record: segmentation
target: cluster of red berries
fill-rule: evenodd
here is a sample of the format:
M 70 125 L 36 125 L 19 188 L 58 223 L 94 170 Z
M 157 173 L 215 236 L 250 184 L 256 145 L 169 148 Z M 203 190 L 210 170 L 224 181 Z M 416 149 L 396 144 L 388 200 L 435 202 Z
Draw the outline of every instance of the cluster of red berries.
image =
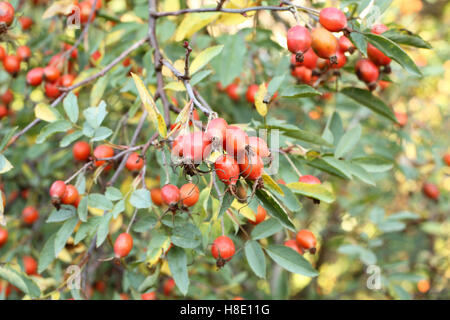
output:
M 53 204 L 58 207 L 60 204 L 71 205 L 77 208 L 81 198 L 77 189 L 75 186 L 68 184 L 68 186 L 63 180 L 54 181 L 50 188 L 49 193 Z
M 304 229 L 306 230 L 300 230 L 297 234 L 295 239 L 292 239 L 285 241 L 284 245 L 294 250 L 300 254 L 304 254 L 306 250 L 313 254 L 316 252 L 316 238 L 314 234 L 309 230 Z
M 4 94 L 3 93 L 0 97 L 0 119 L 12 114 L 13 112 L 9 107 L 14 98 L 14 97 L 13 93 L 11 89 L 7 89 Z M 0 48 L 0 52 L 1 54 L 1 50 Z
M 186 208 L 194 206 L 198 201 L 200 192 L 198 187 L 193 183 L 186 183 L 180 188 L 174 185 L 170 184 L 166 184 L 161 188 L 155 188 L 151 190 L 151 198 L 153 203 L 158 206 L 166 205 L 174 209 L 180 204 Z

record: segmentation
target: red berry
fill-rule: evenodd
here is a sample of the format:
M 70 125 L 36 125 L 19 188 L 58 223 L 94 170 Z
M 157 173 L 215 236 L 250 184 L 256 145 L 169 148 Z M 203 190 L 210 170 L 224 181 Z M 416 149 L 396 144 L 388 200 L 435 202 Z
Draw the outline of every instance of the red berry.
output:
M 367 59 L 361 59 L 356 63 L 355 68 L 356 73 L 359 79 L 369 84 L 369 83 L 373 83 L 377 81 L 379 76 L 379 71 L 376 65 L 371 61 Z
M 180 191 L 178 187 L 169 183 L 161 188 L 161 195 L 163 202 L 170 206 L 176 205 L 180 199 Z
M 161 192 L 161 189 L 157 188 L 155 188 L 150 191 L 151 195 L 151 199 L 154 204 L 158 206 L 161 206 L 163 203 Z
M 338 49 L 338 42 L 334 35 L 326 29 L 318 27 L 313 30 L 311 34 L 312 40 L 311 46 L 318 57 L 325 59 L 329 59 L 335 55 Z
M 223 142 L 223 147 L 226 152 L 231 155 L 236 156 L 242 156 L 245 151 L 245 149 L 249 143 L 249 138 L 246 132 L 242 129 L 236 126 L 228 126 L 226 132 L 225 138 Z
M 295 54 L 299 53 L 303 53 L 307 51 L 311 46 L 312 38 L 311 40 L 311 35 L 308 29 L 302 26 L 298 25 L 289 29 L 287 33 L 287 46 L 289 51 Z
M 404 127 L 407 124 L 408 118 L 407 114 L 403 112 L 395 112 L 395 116 L 397 120 L 398 124 L 400 127 Z
M 252 180 L 256 180 L 260 178 L 262 176 L 263 170 L 264 165 L 262 160 L 259 156 L 255 154 L 255 155 L 243 157 L 243 163 L 239 163 L 240 172 L 241 176 L 245 179 Z
M 60 75 L 60 71 L 56 66 L 52 65 L 48 65 L 48 66 L 44 68 L 44 74 L 46 81 L 47 81 L 52 83 L 59 79 Z
M 95 9 L 97 10 L 101 9 L 102 5 L 102 0 L 97 0 L 96 7 Z M 94 1 L 96 0 L 87 0 L 91 5 L 92 6 L 94 5 Z
M 376 65 L 381 66 L 389 65 L 391 61 L 392 60 L 388 57 L 381 51 L 371 44 L 369 43 L 367 47 L 367 54 L 370 60 L 376 64 Z
M 83 141 L 79 141 L 74 144 L 72 152 L 73 154 L 74 159 L 78 161 L 87 161 L 91 153 L 91 147 L 88 142 Z
M 246 98 L 249 103 L 254 104 L 255 102 L 255 96 L 259 89 L 259 87 L 257 84 L 253 84 L 249 86 L 246 93 Z
M 44 73 L 44 69 L 39 67 L 38 67 L 31 69 L 27 74 L 26 79 L 27 83 L 32 86 L 37 86 L 41 84 Z
M 172 292 L 175 286 L 175 282 L 173 278 L 170 278 L 166 279 L 163 285 L 163 292 L 165 296 L 169 296 Z
M 265 220 L 267 213 L 265 209 L 260 205 L 258 205 L 257 210 L 257 212 L 255 216 L 255 220 L 249 220 L 250 223 L 254 225 L 257 225 Z
M 0 23 L 4 23 L 7 25 L 5 26 L 10 26 L 12 23 L 14 19 L 14 17 L 15 11 L 13 6 L 8 2 L 3 1 L 1 2 L 0 3 Z
M 28 61 L 31 56 L 31 51 L 29 47 L 27 46 L 19 46 L 17 49 L 17 55 L 20 59 L 22 61 Z
M 217 159 L 215 163 L 215 171 L 219 179 L 224 183 L 228 185 L 235 185 L 239 177 L 240 170 L 238 164 L 234 158 L 228 155 L 223 155 Z
M 270 156 L 270 152 L 266 142 L 262 139 L 258 137 L 254 136 L 250 136 L 252 137 L 249 137 L 249 144 L 250 146 L 252 151 L 262 158 L 265 158 Z
M 110 158 L 114 156 L 114 149 L 107 145 L 100 145 L 95 148 L 93 153 L 95 158 L 98 159 L 106 158 Z M 101 166 L 107 161 L 105 160 L 99 160 L 94 162 L 94 165 L 97 167 Z M 109 171 L 111 169 L 111 165 L 109 165 L 104 168 L 105 171 Z
M 306 67 L 302 66 L 296 66 L 292 72 L 292 75 L 296 78 L 302 82 L 306 84 L 310 84 L 312 79 L 312 70 Z
M 3 61 L 7 54 L 5 49 L 1 46 L 0 47 L 0 60 Z
M 128 233 L 121 233 L 117 238 L 114 244 L 114 248 L 115 256 L 118 258 L 122 258 L 128 256 L 128 255 L 132 249 L 133 245 L 133 240 L 132 236 Z
M 347 19 L 344 13 L 340 10 L 336 8 L 332 7 L 328 7 L 321 10 L 319 16 L 319 21 L 322 26 L 329 31 L 334 32 L 338 32 L 347 27 Z
M 22 217 L 23 221 L 27 224 L 31 224 L 35 222 L 39 217 L 39 213 L 37 209 L 31 206 L 28 206 L 24 208 L 22 212 Z
M 130 154 L 125 165 L 128 170 L 133 171 L 140 171 L 144 165 L 144 161 L 140 156 L 138 153 L 134 152 Z
M 21 24 L 22 30 L 25 31 L 29 29 L 33 23 L 33 22 L 32 18 L 24 16 L 18 19 Z
M 36 275 L 37 273 L 38 264 L 34 258 L 30 256 L 24 256 L 23 258 L 23 262 L 25 273 L 28 275 Z
M 92 4 L 88 1 L 84 1 L 78 4 L 80 11 L 80 22 L 83 24 L 87 23 L 89 20 L 90 15 L 92 7 Z M 91 21 L 93 21 L 94 20 L 96 15 L 95 10 L 94 12 Z
M 79 195 L 78 191 L 75 186 L 71 185 L 67 185 L 65 189 L 64 193 L 61 199 L 61 203 L 69 205 L 73 205 L 77 200 L 79 196 Z
M 371 31 L 373 33 L 379 35 L 387 31 L 388 29 L 388 27 L 383 24 L 377 24 L 372 26 Z
M 70 87 L 73 83 L 76 77 L 74 75 L 70 74 L 66 74 L 62 76 L 61 76 L 60 80 L 61 84 L 61 86 L 66 87 Z
M 219 259 L 219 258 L 227 260 L 233 257 L 233 256 L 235 252 L 235 246 L 233 242 L 229 237 L 225 236 L 219 236 L 219 237 L 215 239 L 211 248 L 211 252 L 213 256 L 215 259 Z
M 9 112 L 8 108 L 3 104 L 0 104 L 0 119 L 2 119 L 2 118 L 7 116 Z
M 154 300 L 158 299 L 156 297 L 156 293 L 153 291 L 149 292 L 146 293 L 142 294 L 141 295 L 141 299 L 144 300 Z
M 76 47 L 73 51 L 72 49 L 71 56 L 72 59 L 77 59 L 78 57 L 78 51 Z M 73 46 L 69 44 L 64 44 L 64 47 L 63 47 L 65 51 L 67 51 L 71 50 Z
M 294 250 L 300 254 L 303 254 L 303 249 L 299 247 L 296 240 L 292 239 L 291 239 L 284 242 L 284 245 Z
M 331 61 L 327 61 L 328 65 L 333 69 L 339 69 L 343 67 L 346 64 L 347 60 L 347 59 L 344 53 L 343 52 L 338 50 L 336 53 L 337 61 L 337 63 L 332 63 Z
M 3 63 L 4 69 L 9 73 L 14 76 L 20 71 L 20 65 L 21 61 L 19 57 L 14 55 L 8 55 L 4 58 Z
M 64 66 L 64 62 L 65 60 L 62 54 L 63 53 L 59 53 L 55 55 L 49 60 L 48 66 L 53 66 L 57 68 L 60 72 L 63 70 Z
M 44 87 L 46 96 L 51 99 L 55 99 L 59 97 L 61 93 L 61 92 L 58 88 L 58 84 L 56 83 L 52 83 L 46 82 Z
M 311 231 L 307 230 L 301 230 L 297 233 L 296 237 L 297 243 L 299 247 L 305 250 L 313 250 L 312 254 L 314 252 L 316 245 L 316 239 L 314 235 Z
M 50 188 L 49 193 L 52 198 L 58 198 L 58 199 L 62 198 L 64 194 L 66 189 L 66 185 L 64 181 L 60 180 L 56 180 L 58 181 L 54 181 Z
M 188 183 L 183 185 L 180 189 L 180 199 L 181 199 L 184 206 L 189 207 L 190 207 L 196 204 L 199 198 L 199 190 L 197 186 L 192 183 Z
M 446 164 L 448 166 L 450 166 L 450 153 L 448 153 L 444 155 L 443 160 Z
M 339 49 L 340 51 L 345 52 L 353 53 L 356 48 L 355 47 L 351 41 L 345 36 L 341 36 L 338 41 Z
M 0 248 L 7 242 L 8 238 L 8 231 L 5 229 L 1 227 L 0 228 Z
M 237 101 L 241 98 L 240 97 L 238 91 L 238 85 L 234 83 L 233 83 L 229 85 L 228 85 L 225 90 L 228 95 L 232 100 Z
M 207 141 L 213 142 L 213 140 L 217 141 L 219 145 L 222 144 L 226 134 L 226 132 L 228 125 L 226 121 L 222 118 L 215 118 L 210 121 L 205 132 L 205 137 Z
M 209 153 L 209 147 L 210 141 L 206 137 L 201 131 L 197 131 L 189 134 L 179 136 L 175 139 L 172 152 L 179 155 L 184 157 L 187 161 L 192 162 L 197 164 L 207 157 Z
M 310 184 L 321 184 L 321 182 L 317 177 L 310 175 L 304 175 L 299 178 L 299 182 Z
M 318 58 L 313 49 L 309 48 L 303 55 L 303 61 L 299 63 L 296 59 L 296 55 L 292 53 L 291 60 L 291 64 L 295 66 L 303 66 L 312 70 L 316 67 L 317 60 Z
M 425 182 L 423 185 L 423 192 L 427 197 L 431 199 L 436 200 L 439 198 L 440 194 L 440 192 L 438 188 L 435 184 L 429 182 Z

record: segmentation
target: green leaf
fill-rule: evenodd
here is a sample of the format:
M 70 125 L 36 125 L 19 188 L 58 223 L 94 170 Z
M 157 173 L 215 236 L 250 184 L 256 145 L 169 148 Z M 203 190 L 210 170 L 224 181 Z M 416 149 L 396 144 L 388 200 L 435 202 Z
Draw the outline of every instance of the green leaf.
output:
M 255 226 L 251 233 L 251 235 L 252 239 L 256 240 L 263 239 L 269 237 L 283 229 L 283 227 L 277 219 L 268 219 L 264 221 Z
M 361 261 L 367 265 L 375 264 L 377 260 L 376 256 L 373 253 L 373 252 L 358 245 L 348 244 L 344 244 L 339 247 L 338 250 L 339 253 L 352 256 L 358 256 L 358 257 Z
M 295 85 L 289 86 L 282 90 L 280 96 L 286 98 L 298 98 L 311 97 L 319 95 L 321 95 L 321 93 L 310 86 L 308 85 L 302 84 L 300 85 Z
M 62 249 L 64 248 L 67 241 L 72 234 L 78 222 L 78 217 L 75 217 L 71 219 L 66 221 L 61 227 L 56 234 L 56 236 L 54 244 L 54 257 L 57 257 Z
M 350 35 L 350 39 L 357 49 L 365 56 L 367 56 L 367 41 L 364 36 L 363 34 L 356 32 L 351 32 Z
M 136 189 L 132 194 L 130 198 L 130 204 L 134 207 L 140 209 L 145 208 L 149 208 L 152 204 L 149 190 L 145 189 Z
M 116 201 L 122 199 L 123 197 L 123 196 L 120 190 L 114 187 L 107 187 L 105 194 L 105 195 L 108 199 L 112 201 Z
M 361 136 L 362 129 L 360 125 L 358 124 L 352 128 L 347 131 L 342 137 L 336 147 L 335 153 L 335 157 L 337 158 L 341 158 L 342 156 L 346 154 L 354 148 L 358 142 Z
M 216 72 L 223 87 L 227 86 L 233 82 L 235 78 L 239 77 L 242 71 L 244 66 L 244 62 L 246 58 L 247 48 L 243 35 L 239 33 L 236 34 L 224 36 L 221 42 L 224 46 L 224 48 L 221 53 L 218 59 L 214 59 L 212 64 Z
M 314 133 L 297 128 L 296 126 L 290 125 L 268 124 L 266 129 L 277 129 L 281 131 L 285 136 L 317 145 L 320 145 L 332 147 L 332 145 L 320 136 Z
M 41 293 L 39 288 L 34 281 L 23 273 L 21 273 L 11 268 L 7 267 L 0 266 L 0 278 L 2 278 L 28 295 L 32 298 L 40 298 Z
M 6 173 L 12 169 L 13 169 L 13 166 L 6 157 L 2 154 L 0 154 L 0 174 Z
M 118 218 L 117 217 L 120 213 L 125 211 L 125 201 L 123 200 L 121 200 L 116 203 L 115 203 L 113 208 L 111 212 L 112 214 L 114 219 Z
M 46 221 L 46 223 L 48 223 L 61 222 L 69 219 L 75 216 L 75 209 L 73 206 L 69 205 L 62 205 L 60 209 L 58 210 L 54 209 L 50 214 Z
M 111 129 L 102 126 L 96 129 L 95 128 L 94 134 L 92 138 L 92 141 L 99 141 L 103 140 L 107 138 L 114 133 L 113 132 Z
M 348 87 L 341 90 L 340 92 L 362 105 L 370 109 L 374 112 L 396 123 L 397 121 L 395 116 L 392 110 L 380 99 L 372 94 L 370 91 L 358 88 L 352 87 Z
M 99 103 L 102 98 L 106 88 L 109 82 L 109 80 L 108 76 L 104 76 L 97 80 L 94 84 L 91 90 L 90 100 L 90 104 L 91 106 L 95 106 Z
M 295 182 L 285 185 L 291 189 L 294 193 L 313 198 L 322 201 L 326 203 L 331 203 L 335 201 L 335 196 L 333 192 L 327 189 L 324 185 L 320 184 L 311 184 L 299 182 Z
M 0 146 L 0 153 L 3 150 L 14 134 L 15 132 L 18 128 L 18 126 L 14 126 L 16 127 L 11 128 L 4 136 L 1 141 Z
M 157 223 L 158 221 L 156 217 L 152 215 L 150 215 L 146 212 L 140 216 L 138 216 L 138 220 L 137 221 L 134 225 L 133 227 L 133 231 L 140 233 L 146 232 L 153 228 Z
M 76 245 L 77 244 L 85 238 L 90 235 L 94 234 L 102 218 L 103 217 L 95 216 L 94 217 L 90 217 L 87 222 L 81 224 L 81 225 L 76 234 L 74 240 L 74 244 Z
M 88 197 L 88 206 L 90 207 L 108 211 L 112 209 L 113 207 L 113 203 L 105 196 L 101 194 L 97 193 L 90 193 Z
M 397 62 L 406 70 L 415 76 L 422 77 L 422 75 L 419 69 L 414 62 L 406 53 L 401 47 L 391 40 L 380 35 L 369 33 L 364 33 L 365 37 L 367 38 L 369 42 L 386 55 Z
M 282 184 L 279 185 L 285 196 L 276 193 L 274 194 L 281 203 L 289 210 L 293 212 L 298 212 L 302 209 L 302 205 L 299 201 L 297 196 L 286 186 Z
M 56 237 L 56 233 L 55 233 L 48 238 L 43 247 L 39 255 L 38 268 L 38 273 L 40 274 L 52 263 L 55 258 L 55 251 L 54 246 Z
M 65 147 L 66 147 L 76 140 L 82 137 L 83 136 L 83 132 L 81 131 L 74 131 L 74 132 L 65 136 L 60 142 L 59 146 L 64 148 Z
M 244 251 L 245 251 L 246 258 L 250 266 L 256 275 L 261 278 L 266 278 L 266 263 L 264 253 L 261 247 L 258 242 L 253 240 L 249 240 L 245 245 Z
M 65 132 L 72 128 L 72 124 L 69 122 L 65 120 L 57 120 L 57 121 L 47 124 L 40 132 L 40 133 L 36 139 L 36 143 L 39 144 L 43 143 L 47 138 L 54 134 L 58 132 Z
M 302 275 L 309 277 L 314 277 L 318 275 L 318 273 L 304 257 L 297 252 L 290 248 L 286 246 L 282 245 L 269 245 L 265 250 L 270 257 L 278 264 L 282 267 L 290 272 Z
M 217 46 L 210 47 L 200 52 L 192 62 L 189 68 L 190 74 L 192 75 L 194 74 L 201 69 L 206 65 L 214 58 L 221 53 L 224 47 L 223 45 L 215 45 Z
M 368 172 L 373 173 L 377 173 L 384 172 L 390 170 L 393 166 L 392 160 L 387 159 L 381 156 L 375 155 L 370 155 L 372 156 L 368 156 L 356 158 L 352 159 L 352 163 L 356 163 L 357 164 L 363 168 Z
M 107 114 L 106 107 L 106 103 L 102 100 L 99 105 L 96 107 L 91 107 L 84 110 L 83 114 L 88 124 L 94 129 L 98 129 L 105 118 Z
M 261 204 L 267 211 L 270 215 L 279 220 L 280 223 L 287 228 L 295 232 L 295 227 L 289 217 L 287 213 L 284 209 L 274 197 L 264 189 L 257 189 L 255 193 L 259 200 L 260 200 Z
M 372 176 L 362 167 L 356 164 L 351 162 L 347 162 L 346 165 L 352 175 L 353 176 L 366 183 L 370 185 L 376 186 Z
M 408 31 L 404 29 L 390 29 L 381 35 L 399 44 L 407 45 L 420 48 L 427 49 L 432 49 L 432 48 L 431 44 L 424 40 L 419 36 Z
M 99 225 L 98 228 L 97 233 L 96 246 L 97 248 L 101 246 L 106 239 L 107 236 L 109 232 L 109 224 L 112 218 L 112 212 L 108 212 L 103 215 Z
M 342 160 L 337 159 L 333 157 L 326 156 L 321 159 L 323 161 L 328 165 L 335 169 L 338 173 L 343 175 L 344 177 L 345 178 L 350 180 L 352 179 L 352 175 L 350 170 L 348 167 L 348 163 Z
M 85 196 L 84 198 L 83 196 L 78 206 L 77 211 L 79 219 L 83 222 L 85 222 L 87 221 L 88 211 L 88 197 Z
M 63 106 L 66 113 L 69 119 L 72 123 L 76 123 L 78 119 L 79 115 L 79 109 L 76 95 L 72 92 L 69 92 L 69 93 L 66 97 L 63 102 Z
M 281 85 L 285 78 L 286 74 L 286 73 L 283 74 L 275 77 L 269 82 L 267 90 L 267 94 L 270 98 L 271 97 L 276 93 L 274 92 L 278 91 Z
M 193 249 L 197 247 L 201 244 L 202 235 L 199 229 L 195 225 L 188 223 L 182 226 L 177 226 L 173 229 L 173 233 L 171 237 L 171 242 L 175 245 L 180 247 L 185 248 Z
M 187 294 L 189 286 L 189 280 L 187 266 L 187 259 L 185 251 L 181 248 L 175 246 L 168 251 L 167 257 L 170 271 L 175 282 L 178 288 L 183 295 Z
M 231 205 L 234 200 L 234 196 L 229 192 L 227 191 L 222 198 L 218 215 L 218 218 L 221 218 L 225 212 L 229 209 Z

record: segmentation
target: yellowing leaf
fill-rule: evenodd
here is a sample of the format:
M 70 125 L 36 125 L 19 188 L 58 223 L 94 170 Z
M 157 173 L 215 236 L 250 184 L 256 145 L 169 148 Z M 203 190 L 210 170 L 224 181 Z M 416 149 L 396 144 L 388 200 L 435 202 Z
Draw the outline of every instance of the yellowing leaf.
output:
M 333 192 L 328 189 L 322 184 L 310 184 L 298 182 L 294 182 L 286 185 L 289 188 L 295 193 L 323 201 L 327 203 L 331 203 L 335 200 L 335 196 Z
M 36 118 L 43 120 L 47 122 L 53 122 L 57 120 L 58 118 L 57 114 L 46 104 L 44 103 L 40 103 L 38 104 L 37 104 L 34 111 L 35 113 Z
M 163 3 L 162 8 L 163 6 L 162 11 L 166 12 L 171 11 L 176 11 L 180 9 L 180 4 L 179 0 L 165 0 Z
M 68 263 L 72 262 L 72 258 L 70 254 L 66 248 L 63 248 L 58 255 L 58 259 L 66 263 Z
M 44 94 L 42 90 L 43 89 L 37 88 L 30 93 L 30 100 L 35 103 L 41 102 L 44 98 Z
M 51 300 L 60 300 L 60 293 L 61 292 L 57 291 L 52 294 L 51 295 Z
M 169 82 L 164 88 L 165 90 L 180 91 L 184 91 L 186 90 L 184 84 L 182 82 L 174 81 L 173 82 Z
M 93 215 L 98 216 L 102 216 L 104 212 L 104 210 L 96 208 L 90 207 L 88 205 L 88 211 Z
M 0 154 L 1 158 L 0 159 L 0 174 L 6 173 L 6 172 L 10 171 L 13 167 L 13 165 L 11 164 L 7 158 Z
M 209 12 L 207 13 L 197 13 L 187 14 L 182 21 L 178 27 L 175 33 L 175 41 L 181 41 L 190 37 L 195 33 L 219 17 L 221 13 L 213 13 Z
M 74 5 L 72 0 L 61 0 L 53 3 L 48 7 L 42 16 L 42 19 L 47 19 L 59 14 L 66 15 L 70 14 L 72 11 Z
M 232 204 L 231 206 L 235 209 L 242 215 L 246 218 L 250 220 L 255 221 L 255 214 L 251 208 L 249 207 L 247 203 L 241 203 L 236 199 L 235 199 Z
M 255 96 L 255 106 L 257 110 L 257 111 L 262 117 L 266 116 L 268 110 L 267 109 L 267 105 L 263 102 L 265 95 L 266 97 L 267 89 L 265 83 L 264 83 L 260 85 L 258 91 Z
M 218 45 L 206 49 L 199 53 L 195 59 L 192 62 L 190 66 L 190 74 L 192 75 L 196 72 L 202 68 L 221 52 L 224 46 L 222 45 Z
M 168 137 L 167 136 L 167 130 L 165 122 L 162 116 L 157 108 L 155 103 L 153 99 L 150 95 L 148 91 L 143 82 L 139 76 L 133 73 L 131 73 L 134 81 L 139 93 L 139 95 L 144 106 L 145 110 L 147 110 L 150 119 L 158 130 L 159 134 L 164 138 Z
M 168 261 L 166 260 L 165 259 L 162 263 L 160 272 L 163 274 L 167 275 L 167 276 L 171 277 L 172 275 L 170 271 L 169 264 L 168 266 Z
M 187 122 L 189 117 L 189 112 L 192 105 L 192 101 L 190 101 L 190 102 L 186 104 L 178 115 L 175 121 L 175 123 L 179 123 L 180 125 L 181 126 Z
M 263 174 L 262 177 L 265 185 L 274 190 L 281 195 L 284 196 L 284 192 L 283 191 L 280 187 L 272 178 L 272 177 L 266 174 Z
M 248 12 L 247 11 L 246 16 L 240 14 L 228 13 L 223 13 L 220 17 L 217 22 L 220 24 L 231 25 L 238 25 L 244 22 L 250 17 L 254 16 L 255 15 L 255 11 L 251 11 L 253 12 Z M 254 1 L 247 1 L 237 0 L 235 1 L 230 1 L 225 3 L 224 8 L 236 9 L 256 6 L 258 3 Z
M 153 253 L 152 255 L 147 258 L 146 263 L 149 268 L 150 268 L 157 264 L 161 256 L 166 252 L 170 245 L 171 244 L 170 239 L 168 236 L 162 243 L 160 247 L 152 251 Z
M 113 234 L 119 230 L 123 224 L 123 216 L 121 215 L 117 215 L 119 216 L 115 219 L 113 219 L 110 221 L 109 230 L 109 234 Z

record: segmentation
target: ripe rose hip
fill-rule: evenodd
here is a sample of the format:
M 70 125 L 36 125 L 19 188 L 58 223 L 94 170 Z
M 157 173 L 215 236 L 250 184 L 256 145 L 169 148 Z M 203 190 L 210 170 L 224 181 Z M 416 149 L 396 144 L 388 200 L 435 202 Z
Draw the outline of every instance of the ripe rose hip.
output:
M 287 46 L 289 51 L 293 53 L 298 55 L 297 61 L 301 62 L 303 58 L 303 53 L 307 51 L 311 46 L 312 39 L 309 30 L 302 26 L 298 25 L 289 29 L 287 33 Z
M 224 183 L 228 185 L 235 185 L 239 178 L 240 169 L 238 164 L 234 158 L 228 155 L 223 155 L 217 159 L 215 163 L 215 171 L 219 179 Z
M 37 86 L 41 84 L 42 82 L 44 71 L 44 69 L 39 67 L 38 67 L 31 69 L 27 74 L 26 79 L 27 83 L 32 86 Z
M 226 132 L 225 138 L 223 142 L 223 147 L 226 152 L 234 156 L 242 156 L 245 151 L 245 149 L 249 143 L 249 138 L 246 132 L 242 129 L 236 126 L 228 126 Z
M 76 75 L 68 74 L 64 74 L 66 75 L 62 75 L 60 79 L 61 85 L 61 86 L 66 87 L 70 87 L 73 83 L 76 77 L 74 76 Z
M 79 195 L 78 191 L 75 186 L 71 185 L 67 185 L 65 189 L 64 193 L 61 199 L 61 203 L 64 204 L 70 205 L 74 204 L 77 200 L 79 196 Z
M 66 189 L 66 185 L 64 181 L 60 180 L 56 180 L 58 181 L 54 181 L 50 188 L 49 193 L 52 198 L 54 198 L 58 199 L 62 198 L 64 194 Z
M 368 59 L 361 59 L 356 63 L 355 68 L 356 73 L 359 79 L 369 84 L 377 81 L 379 76 L 379 71 L 377 67 L 373 62 Z
M 96 6 L 95 9 L 97 10 L 101 9 L 102 5 L 102 0 L 97 0 Z M 94 1 L 96 0 L 87 0 L 91 5 L 92 6 L 94 5 Z
M 444 155 L 443 160 L 447 166 L 450 166 L 450 153 L 448 153 Z
M 355 50 L 356 49 L 355 47 L 351 41 L 345 36 L 341 36 L 338 41 L 339 49 L 340 51 L 345 52 L 349 52 L 351 55 Z
M 172 292 L 175 286 L 175 282 L 173 278 L 170 278 L 166 279 L 163 285 L 163 292 L 165 296 L 169 296 Z
M 430 282 L 428 280 L 424 279 L 421 280 L 417 282 L 417 287 L 419 292 L 424 293 L 428 292 L 430 288 Z
M 328 7 L 321 10 L 319 16 L 319 21 L 322 26 L 329 31 L 334 32 L 338 32 L 347 27 L 347 19 L 344 13 L 340 10 L 336 8 L 332 7 Z
M 0 47 L 0 60 L 3 61 L 7 54 L 5 49 L 1 46 Z
M 203 159 L 207 157 L 209 153 L 209 148 L 210 141 L 206 137 L 201 131 L 196 131 L 188 134 L 179 136 L 175 139 L 172 152 L 181 156 L 188 161 L 196 163 L 200 163 Z
M 435 184 L 429 182 L 425 182 L 423 185 L 423 192 L 427 197 L 431 199 L 436 200 L 439 198 L 440 194 L 440 192 L 438 188 Z
M 80 22 L 83 24 L 87 23 L 89 20 L 90 12 L 91 14 L 92 4 L 88 1 L 83 1 L 78 4 L 80 11 Z M 96 14 L 94 10 L 91 21 L 94 21 Z
M 238 101 L 240 98 L 238 91 L 238 85 L 234 83 L 228 85 L 225 90 L 229 97 L 234 101 Z
M 321 182 L 317 177 L 310 175 L 304 175 L 299 178 L 299 182 L 310 184 L 321 184 Z
M 114 149 L 107 145 L 100 145 L 95 148 L 93 153 L 95 158 L 97 159 L 110 158 L 114 156 Z M 97 167 L 102 166 L 105 162 L 106 164 L 106 160 L 98 160 L 93 163 Z M 113 166 L 109 165 L 104 168 L 105 171 L 109 171 L 111 167 Z
M 310 252 L 314 254 L 316 245 L 316 239 L 314 235 L 311 231 L 307 230 L 301 230 L 297 233 L 296 237 L 297 243 L 299 247 L 305 250 L 310 250 Z
M 266 142 L 262 139 L 258 137 L 254 136 L 250 136 L 252 137 L 249 137 L 249 144 L 250 146 L 252 151 L 262 158 L 265 158 L 270 156 L 270 152 Z
M 156 295 L 157 294 L 153 291 L 149 292 L 146 293 L 142 294 L 141 295 L 141 299 L 144 300 L 157 300 Z
M 338 49 L 338 42 L 334 35 L 326 29 L 318 27 L 313 30 L 311 34 L 312 40 L 311 46 L 318 57 L 325 59 L 329 59 L 335 56 Z
M 0 119 L 2 119 L 2 118 L 7 116 L 9 112 L 8 108 L 4 104 L 0 104 Z
M 0 228 L 0 248 L 6 243 L 8 239 L 8 235 L 9 235 L 7 230 L 1 227 Z
M 217 141 L 218 144 L 222 144 L 226 134 L 226 132 L 228 125 L 225 119 L 221 118 L 215 118 L 210 121 L 208 125 L 205 133 L 205 137 L 208 141 L 212 142 Z
M 33 224 L 39 217 L 39 213 L 37 209 L 31 206 L 28 206 L 24 208 L 22 212 L 22 217 L 23 221 L 27 224 Z
M 170 206 L 176 205 L 180 199 L 180 191 L 178 187 L 169 183 L 161 188 L 161 196 L 164 203 Z
M 291 239 L 284 242 L 284 245 L 294 250 L 300 254 L 302 254 L 304 253 L 303 249 L 299 247 L 296 240 L 292 239 Z
M 20 71 L 20 65 L 21 61 L 20 58 L 14 55 L 8 55 L 4 58 L 3 62 L 3 66 L 5 70 L 9 73 L 14 76 Z
M 232 258 L 235 252 L 235 246 L 233 242 L 229 237 L 225 236 L 219 236 L 219 237 L 215 239 L 211 248 L 211 252 L 214 258 L 217 259 L 221 258 L 222 259 L 227 260 Z
M 132 249 L 133 245 L 133 240 L 132 236 L 128 233 L 121 233 L 117 238 L 114 244 L 114 250 L 116 259 L 117 258 L 122 258 L 128 256 L 128 255 Z
M 399 126 L 402 127 L 403 127 L 407 124 L 408 118 L 407 114 L 403 112 L 395 112 L 395 116 Z
M 249 180 L 256 180 L 260 178 L 262 176 L 263 170 L 264 165 L 262 159 L 257 155 L 253 155 L 251 156 L 245 156 L 243 159 L 243 163 L 239 163 L 240 173 L 243 178 Z
M 373 33 L 379 35 L 387 31 L 388 29 L 388 27 L 383 24 L 376 24 L 372 26 L 371 31 Z
M 370 60 L 376 64 L 376 65 L 381 66 L 389 65 L 391 61 L 392 60 L 388 57 L 381 51 L 371 44 L 369 43 L 367 47 L 367 54 Z
M 259 87 L 257 84 L 253 84 L 249 86 L 246 93 L 246 99 L 249 103 L 254 104 L 255 102 L 255 96 L 259 89 Z
M 73 154 L 74 159 L 78 161 L 86 161 L 88 160 L 91 153 L 91 148 L 88 142 L 84 141 L 79 141 L 74 144 L 72 152 Z
M 25 31 L 29 29 L 33 23 L 33 22 L 32 18 L 24 16 L 20 18 L 19 17 L 19 21 L 21 25 L 23 31 Z
M 77 59 L 78 57 L 78 51 L 76 47 L 71 53 L 71 58 L 73 59 Z M 71 50 L 73 46 L 71 45 L 66 43 L 63 47 L 65 51 L 67 51 Z
M 141 170 L 144 165 L 144 161 L 140 156 L 138 153 L 134 152 L 130 154 L 125 165 L 128 170 L 133 171 L 137 171 Z
M 152 203 L 153 202 L 155 205 L 160 206 L 164 203 L 163 202 L 161 193 L 161 189 L 159 188 L 155 188 L 150 191 Z
M 264 221 L 267 215 L 267 213 L 265 209 L 260 205 L 258 205 L 257 210 L 257 212 L 255 216 L 255 220 L 249 220 L 250 223 L 254 225 L 258 225 L 260 223 Z
M 190 207 L 196 204 L 199 198 L 199 190 L 197 186 L 192 183 L 188 183 L 183 185 L 180 189 L 180 198 L 184 206 L 189 207 Z
M 44 74 L 46 81 L 47 81 L 52 83 L 59 79 L 60 75 L 60 71 L 56 66 L 52 65 L 48 65 L 48 66 L 44 68 Z
M 30 256 L 24 256 L 23 259 L 24 270 L 27 275 L 36 275 L 37 273 L 38 264 L 34 258 Z
M 328 65 L 333 69 L 339 69 L 341 68 L 346 64 L 347 60 L 347 59 L 344 53 L 343 52 L 338 50 L 336 53 L 337 63 L 332 63 L 331 61 L 327 61 Z
M 27 46 L 19 46 L 17 49 L 17 55 L 21 61 L 28 61 L 31 56 L 31 51 L 29 47 Z
M 292 75 L 297 79 L 306 84 L 310 84 L 312 80 L 312 70 L 306 67 L 302 66 L 296 66 L 292 72 Z
M 56 83 L 52 83 L 46 82 L 44 87 L 46 96 L 51 99 L 55 99 L 59 97 L 61 93 L 61 92 L 58 88 L 58 84 Z
M 291 64 L 295 66 L 302 66 L 312 70 L 313 69 L 315 69 L 317 62 L 318 56 L 317 56 L 312 48 L 309 48 L 303 55 L 303 61 L 301 62 L 296 61 L 296 55 L 292 53 L 291 60 Z
M 12 23 L 14 19 L 14 16 L 15 12 L 14 8 L 9 2 L 3 1 L 1 2 L 0 3 L 0 23 L 3 23 L 7 25 L 5 26 L 10 26 Z

